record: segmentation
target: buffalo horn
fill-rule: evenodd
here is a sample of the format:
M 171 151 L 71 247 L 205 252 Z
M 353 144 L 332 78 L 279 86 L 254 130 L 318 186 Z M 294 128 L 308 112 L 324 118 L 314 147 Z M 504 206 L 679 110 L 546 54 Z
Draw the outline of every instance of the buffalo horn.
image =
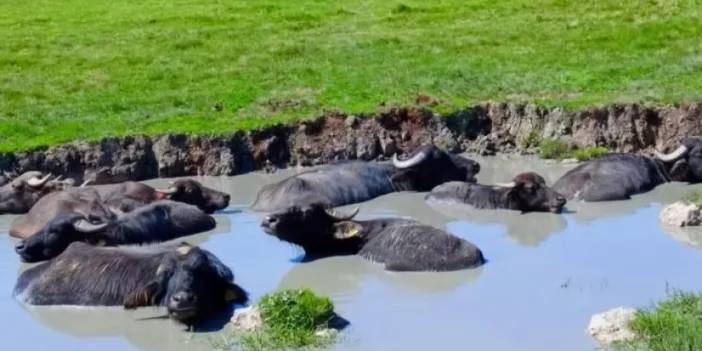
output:
M 52 175 L 48 174 L 42 178 L 34 177 L 33 177 L 28 180 L 27 179 L 27 184 L 32 187 L 39 187 L 44 185 L 49 179 Z
M 517 185 L 516 184 L 515 182 L 510 182 L 508 183 L 496 183 L 495 185 L 500 187 L 504 187 L 511 188 Z
M 75 229 L 75 230 L 85 233 L 93 233 L 101 230 L 108 226 L 108 223 L 105 223 L 93 224 L 84 219 L 80 219 L 72 223 Z
M 338 221 L 350 220 L 351 219 L 357 215 L 360 210 L 360 207 L 355 207 L 352 211 L 347 214 L 341 214 L 337 212 L 337 211 L 333 209 L 329 210 L 329 209 L 325 210 L 328 215 Z
M 392 160 L 393 164 L 396 168 L 401 169 L 412 167 L 422 162 L 427 158 L 428 154 L 424 151 L 420 151 L 408 159 L 406 160 L 399 160 L 397 154 L 394 155 Z
M 665 162 L 671 162 L 676 160 L 680 158 L 686 154 L 688 150 L 686 146 L 684 145 L 680 145 L 677 149 L 672 152 L 668 154 L 666 154 L 662 153 L 657 150 L 654 150 L 654 153 L 655 157 Z

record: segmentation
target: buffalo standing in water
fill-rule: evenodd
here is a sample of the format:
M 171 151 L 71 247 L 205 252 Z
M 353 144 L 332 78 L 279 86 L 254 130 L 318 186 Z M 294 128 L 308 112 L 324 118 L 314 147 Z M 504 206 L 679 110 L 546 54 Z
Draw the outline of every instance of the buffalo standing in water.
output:
M 504 209 L 517 210 L 523 212 L 549 212 L 560 213 L 566 201 L 563 196 L 547 186 L 542 176 L 532 172 L 518 174 L 511 183 L 500 186 L 490 186 L 461 182 L 448 182 L 434 188 L 426 198 L 431 201 L 446 201 L 467 204 L 480 209 Z
M 137 209 L 132 212 L 126 213 L 116 220 L 97 224 L 90 223 L 83 215 L 75 213 L 58 215 L 41 230 L 18 244 L 15 248 L 18 255 L 26 262 L 34 262 L 50 259 L 60 254 L 73 242 L 80 241 L 100 245 L 138 244 L 160 242 L 213 229 L 216 225 L 214 218 L 194 206 L 182 203 L 163 200 Z
M 246 303 L 247 293 L 235 284 L 232 271 L 210 252 L 184 243 L 176 246 L 117 247 L 113 248 L 97 247 L 79 242 L 70 245 L 62 254 L 51 260 L 24 271 L 20 276 L 14 290 L 14 295 L 26 303 L 34 305 L 124 306 L 129 309 L 144 306 L 165 306 L 171 318 L 190 325 L 204 320 L 226 307 L 230 303 Z
M 8 183 L 0 187 L 0 214 L 19 214 L 26 213 L 38 201 L 44 196 L 52 192 L 63 190 L 73 185 L 73 180 L 69 179 L 65 180 L 61 180 L 58 178 L 51 180 L 52 174 L 43 175 L 40 171 L 29 171 L 15 178 Z
M 275 211 L 298 205 L 320 204 L 333 207 L 365 201 L 394 191 L 429 191 L 436 185 L 449 181 L 473 181 L 480 168 L 477 162 L 445 152 L 432 145 L 428 145 L 417 149 L 407 160 L 399 160 L 396 155 L 391 162 L 374 162 L 352 161 L 322 166 L 293 176 L 276 183 L 264 186 L 251 208 L 258 211 Z
M 589 201 L 601 201 L 629 199 L 631 195 L 646 192 L 665 182 L 678 181 L 696 183 L 702 181 L 702 139 L 696 138 L 686 138 L 681 140 L 681 145 L 671 153 L 665 154 L 657 151 L 654 158 L 641 155 L 627 154 L 610 154 L 586 162 L 569 171 L 554 184 L 553 189 L 570 199 Z
M 352 221 L 357 211 L 349 215 L 341 216 L 319 204 L 309 206 L 293 207 L 283 211 L 271 214 L 263 220 L 262 226 L 266 232 L 284 241 L 301 246 L 307 256 L 317 257 L 321 256 L 357 254 L 371 261 L 384 264 L 385 269 L 393 271 L 449 271 L 475 267 L 484 264 L 482 252 L 472 243 L 430 226 L 423 225 L 415 221 L 402 219 L 379 219 L 364 221 Z

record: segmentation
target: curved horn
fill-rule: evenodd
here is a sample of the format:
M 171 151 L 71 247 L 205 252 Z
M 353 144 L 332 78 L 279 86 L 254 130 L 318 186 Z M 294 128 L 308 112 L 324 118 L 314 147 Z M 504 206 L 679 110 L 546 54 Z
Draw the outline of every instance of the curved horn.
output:
M 399 160 L 397 154 L 393 154 L 393 159 L 392 161 L 394 166 L 399 169 L 409 168 L 418 164 L 425 160 L 429 154 L 423 150 L 413 156 L 408 159 L 403 161 Z
M 337 210 L 330 209 L 332 210 L 326 209 L 325 211 L 328 215 L 338 221 L 342 221 L 349 220 L 356 216 L 360 210 L 360 207 L 355 207 L 350 213 L 346 214 L 341 214 L 336 211 Z
M 688 150 L 686 146 L 684 145 L 680 145 L 677 149 L 672 152 L 668 154 L 666 154 L 662 153 L 657 150 L 654 150 L 654 153 L 655 157 L 665 162 L 671 162 L 676 160 L 680 158 L 686 154 Z
M 513 182 L 505 183 L 496 183 L 495 185 L 499 187 L 506 187 L 510 188 L 516 186 L 516 184 L 513 180 Z
M 174 194 L 178 191 L 177 188 L 171 186 L 166 189 L 156 189 L 156 191 L 161 193 L 169 195 Z
M 108 223 L 93 224 L 84 219 L 79 219 L 74 222 L 73 221 L 73 226 L 78 232 L 87 233 L 93 233 L 101 230 L 108 226 Z
M 53 174 L 47 174 L 44 178 L 33 177 L 26 181 L 28 185 L 34 187 L 39 187 L 44 185 L 49 179 L 52 175 Z
M 92 182 L 92 180 L 84 180 L 82 184 L 79 186 L 82 188 L 86 187 L 86 186 L 91 184 Z

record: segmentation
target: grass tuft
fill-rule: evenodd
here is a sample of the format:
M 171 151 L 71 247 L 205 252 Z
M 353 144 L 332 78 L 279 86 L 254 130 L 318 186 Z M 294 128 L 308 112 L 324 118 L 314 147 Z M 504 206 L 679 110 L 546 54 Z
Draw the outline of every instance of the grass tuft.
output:
M 672 292 L 668 298 L 658 303 L 650 310 L 639 311 L 629 325 L 636 336 L 634 341 L 621 343 L 614 348 L 619 350 L 668 351 L 693 350 L 702 350 L 702 295 L 694 293 Z
M 539 157 L 543 159 L 555 159 L 560 160 L 573 158 L 579 161 L 586 161 L 609 153 L 608 149 L 604 147 L 596 147 L 590 146 L 582 148 L 578 148 L 577 146 L 571 145 L 558 139 L 545 139 L 539 141 L 538 145 L 539 147 Z
M 260 311 L 263 322 L 263 328 L 257 331 L 241 334 L 236 342 L 229 340 L 222 345 L 217 346 L 218 349 L 232 349 L 236 346 L 244 350 L 283 350 L 319 348 L 330 344 L 334 341 L 335 333 L 317 333 L 321 330 L 329 329 L 330 323 L 335 317 L 334 306 L 329 298 L 318 296 L 308 289 L 297 289 L 280 291 L 263 296 L 257 305 Z

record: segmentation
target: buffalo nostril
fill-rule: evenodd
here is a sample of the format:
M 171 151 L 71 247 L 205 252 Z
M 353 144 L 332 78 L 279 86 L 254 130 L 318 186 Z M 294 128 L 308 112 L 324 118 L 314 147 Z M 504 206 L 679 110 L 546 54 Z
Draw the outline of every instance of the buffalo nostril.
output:
M 19 243 L 19 244 L 15 246 L 15 251 L 19 253 L 23 252 L 25 248 L 25 247 L 24 243 Z
M 227 194 L 228 195 L 224 195 L 224 200 L 227 202 L 229 202 L 231 198 L 231 196 Z

